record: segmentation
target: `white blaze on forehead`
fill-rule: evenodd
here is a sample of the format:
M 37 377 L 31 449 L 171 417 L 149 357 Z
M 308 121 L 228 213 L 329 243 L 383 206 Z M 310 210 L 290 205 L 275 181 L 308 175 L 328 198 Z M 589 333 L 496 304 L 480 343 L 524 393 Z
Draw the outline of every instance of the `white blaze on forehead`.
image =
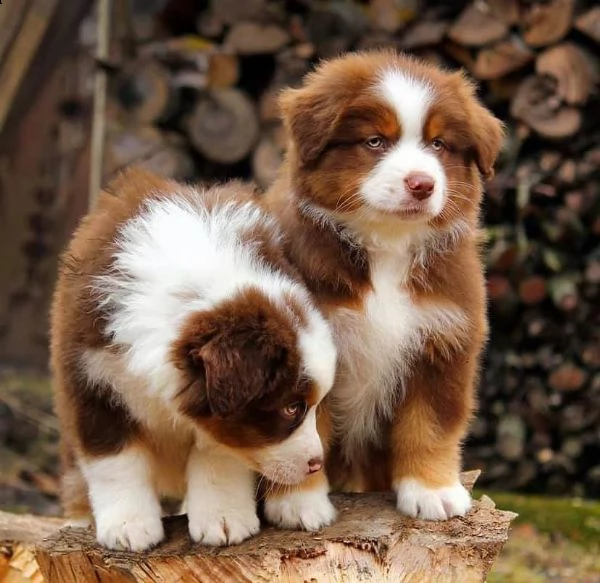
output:
M 426 81 L 415 78 L 408 73 L 395 69 L 391 69 L 384 72 L 380 77 L 375 88 L 376 93 L 385 100 L 396 114 L 400 127 L 400 138 L 381 158 L 363 182 L 360 192 L 362 198 L 370 208 L 385 213 L 392 213 L 408 208 L 415 203 L 413 196 L 406 190 L 405 181 L 411 173 L 425 174 L 431 177 L 434 183 L 433 192 L 424 204 L 426 212 L 417 220 L 425 220 L 440 213 L 445 205 L 446 178 L 444 169 L 436 153 L 425 143 L 424 130 L 430 108 L 435 98 L 434 87 Z M 371 237 L 371 229 L 367 226 L 366 235 Z
M 392 107 L 400 123 L 403 140 L 409 140 L 421 141 L 428 112 L 435 96 L 433 88 L 428 82 L 419 79 L 399 70 L 388 70 L 383 75 L 377 87 L 378 91 Z

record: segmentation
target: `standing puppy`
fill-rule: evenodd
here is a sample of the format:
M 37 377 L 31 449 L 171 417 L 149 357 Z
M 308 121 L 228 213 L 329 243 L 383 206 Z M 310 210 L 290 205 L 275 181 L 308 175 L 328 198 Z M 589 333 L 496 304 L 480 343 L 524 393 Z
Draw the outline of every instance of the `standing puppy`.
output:
M 476 100 L 474 88 L 460 72 L 450 73 L 390 51 L 351 54 L 325 63 L 306 77 L 303 87 L 283 92 L 281 103 L 284 119 L 291 138 L 282 173 L 266 197 L 288 233 L 287 255 L 300 271 L 334 328 L 340 361 L 336 382 L 324 405 L 333 420 L 332 450 L 328 458 L 328 477 L 335 487 L 357 491 L 395 489 L 398 509 L 411 516 L 439 520 L 467 513 L 471 499 L 459 481 L 461 443 L 474 407 L 474 394 L 480 357 L 487 333 L 484 280 L 478 240 L 479 211 L 483 178 L 490 175 L 503 138 L 501 123 Z M 310 477 L 311 482 L 326 480 L 323 475 Z
M 191 538 L 209 545 L 236 544 L 258 531 L 255 471 L 278 484 L 296 484 L 321 468 L 323 451 L 316 427 L 316 406 L 333 385 L 336 352 L 329 328 L 281 251 L 281 234 L 274 220 L 252 200 L 252 191 L 238 183 L 207 189 L 198 189 L 162 180 L 139 171 L 130 171 L 110 186 L 112 191 L 101 194 L 97 208 L 84 218 L 64 256 L 52 309 L 51 335 L 52 361 L 57 410 L 61 425 L 64 469 L 62 498 L 67 517 L 82 517 L 92 511 L 100 544 L 113 548 L 144 550 L 163 539 L 160 496 L 185 497 Z M 307 509 L 294 507 L 295 519 L 286 525 L 303 527 Z M 334 512 L 325 491 L 321 502 L 331 522 Z

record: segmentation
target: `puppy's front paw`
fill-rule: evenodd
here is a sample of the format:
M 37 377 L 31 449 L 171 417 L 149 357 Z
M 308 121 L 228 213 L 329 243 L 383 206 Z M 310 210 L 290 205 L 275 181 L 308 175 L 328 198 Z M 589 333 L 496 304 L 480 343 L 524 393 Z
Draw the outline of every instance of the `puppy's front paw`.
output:
M 224 505 L 221 509 L 207 507 L 197 512 L 190 511 L 188 515 L 190 536 L 196 542 L 211 546 L 221 546 L 238 544 L 259 532 L 260 528 L 260 523 L 254 507 L 246 509 L 236 508 L 228 508 Z
M 464 516 L 471 507 L 471 497 L 465 488 L 458 482 L 453 485 L 436 489 L 427 487 L 415 478 L 405 478 L 398 483 L 395 488 L 397 495 L 397 506 L 398 510 L 409 516 L 426 520 L 445 520 L 455 516 Z
M 98 518 L 96 528 L 98 542 L 109 549 L 120 550 L 144 551 L 158 544 L 165 537 L 161 517 L 148 514 L 132 514 L 124 515 L 107 514 Z
M 336 516 L 336 510 L 330 501 L 326 490 L 296 491 L 268 498 L 265 503 L 265 515 L 268 521 L 279 528 L 290 529 L 300 529 L 310 531 L 315 531 L 332 523 Z

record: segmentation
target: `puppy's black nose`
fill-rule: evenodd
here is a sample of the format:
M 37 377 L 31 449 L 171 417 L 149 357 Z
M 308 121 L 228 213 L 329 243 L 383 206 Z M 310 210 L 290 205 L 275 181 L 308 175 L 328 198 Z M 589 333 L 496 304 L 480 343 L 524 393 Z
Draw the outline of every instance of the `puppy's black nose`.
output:
M 308 461 L 308 473 L 311 474 L 315 473 L 321 470 L 323 465 L 323 459 L 320 457 L 316 457 L 311 459 Z
M 410 173 L 404 180 L 407 189 L 412 196 L 418 200 L 424 200 L 428 198 L 432 195 L 435 184 L 434 179 L 426 173 Z

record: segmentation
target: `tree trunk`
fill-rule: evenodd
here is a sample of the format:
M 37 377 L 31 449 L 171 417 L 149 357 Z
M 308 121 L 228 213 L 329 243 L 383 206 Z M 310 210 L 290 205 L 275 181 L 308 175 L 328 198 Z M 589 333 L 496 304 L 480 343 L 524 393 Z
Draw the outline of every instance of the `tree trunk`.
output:
M 98 547 L 92 529 L 69 528 L 59 531 L 58 519 L 0 514 L 0 545 L 9 548 L 3 563 L 0 554 L 0 582 L 81 583 L 87 581 L 98 581 L 103 583 L 196 581 L 209 583 L 242 582 L 292 582 L 317 581 L 324 583 L 360 581 L 365 582 L 449 582 L 464 583 L 484 581 L 508 536 L 508 530 L 515 513 L 496 510 L 492 501 L 484 496 L 466 517 L 443 522 L 423 522 L 404 517 L 395 510 L 393 494 L 374 493 L 370 494 L 339 494 L 331 497 L 340 514 L 335 524 L 317 533 L 286 531 L 266 528 L 257 536 L 237 546 L 217 549 L 191 544 L 184 516 L 165 518 L 166 541 L 152 551 L 141 554 L 111 551 Z M 470 487 L 479 472 L 468 472 L 462 476 L 464 483 Z

